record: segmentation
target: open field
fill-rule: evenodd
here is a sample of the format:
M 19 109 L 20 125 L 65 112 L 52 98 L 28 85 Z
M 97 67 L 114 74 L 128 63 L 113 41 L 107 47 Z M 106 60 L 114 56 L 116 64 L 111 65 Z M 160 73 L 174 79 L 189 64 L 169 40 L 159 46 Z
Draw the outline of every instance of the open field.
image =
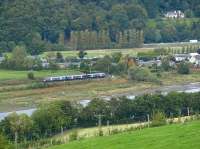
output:
M 104 149 L 120 149 L 124 148 L 129 149 L 135 148 L 140 149 L 191 149 L 199 149 L 200 143 L 200 121 L 196 121 L 194 122 L 190 122 L 183 124 L 178 124 L 165 126 L 161 127 L 139 130 L 127 133 L 119 134 L 111 136 L 93 138 L 79 141 L 75 141 L 65 145 L 56 146 L 48 149 Z
M 145 43 L 143 47 L 146 48 L 155 48 L 153 49 L 158 48 L 177 48 L 175 49 L 187 46 L 200 46 L 200 42 L 196 43 L 184 42 L 175 42 L 173 43 L 158 43 L 146 44 Z
M 200 82 L 200 72 L 196 72 L 189 75 L 181 75 L 174 73 L 165 73 L 162 75 L 161 80 L 163 82 L 162 86 L 154 83 L 136 82 L 131 82 L 125 79 L 119 77 L 113 78 L 108 78 L 100 80 L 90 80 L 80 81 L 64 82 L 55 84 L 47 88 L 38 88 L 40 87 L 31 88 L 28 86 L 32 86 L 35 82 L 19 81 L 15 80 L 1 81 L 0 84 L 0 111 L 8 111 L 30 108 L 42 103 L 58 100 L 62 100 L 77 101 L 85 99 L 92 99 L 97 97 L 101 98 L 110 96 L 127 94 L 135 94 L 145 90 L 154 89 L 158 89 L 166 85 L 183 84 L 198 82 Z
M 160 43 L 144 44 L 143 48 L 138 48 L 120 49 L 106 49 L 88 50 L 86 51 L 87 53 L 86 57 L 89 58 L 98 57 L 102 57 L 106 55 L 110 55 L 115 52 L 120 52 L 125 55 L 136 56 L 138 52 L 145 52 L 152 51 L 157 48 L 171 48 L 180 49 L 181 47 L 188 46 L 200 46 L 200 42 L 196 43 L 184 42 L 178 42 L 174 43 Z M 48 55 L 50 53 L 55 53 L 60 52 L 62 53 L 64 57 L 77 57 L 78 55 L 78 51 L 55 51 L 53 52 L 45 52 L 40 56 L 44 57 Z
M 132 49 L 112 49 L 96 50 L 88 50 L 86 51 L 87 53 L 86 57 L 88 58 L 97 57 L 102 57 L 106 55 L 110 55 L 115 52 L 122 52 L 122 54 L 127 55 L 127 54 L 131 56 L 137 56 L 138 51 L 139 52 L 144 52 L 151 51 L 154 49 L 152 48 L 134 48 Z M 64 57 L 77 57 L 78 55 L 78 51 L 54 51 L 53 53 L 60 52 L 62 53 Z M 51 53 L 53 52 L 46 52 L 42 54 L 42 57 L 46 57 L 45 56 L 49 54 L 47 53 Z
M 21 71 L 5 70 L 0 70 L 0 81 L 3 80 L 12 80 L 23 79 L 27 79 L 27 73 L 30 71 Z M 49 70 L 44 70 L 42 71 L 31 71 L 33 72 L 35 77 L 37 78 L 41 78 L 50 76 L 63 75 L 77 74 L 81 73 L 79 71 L 71 70 L 59 70 L 55 71 Z

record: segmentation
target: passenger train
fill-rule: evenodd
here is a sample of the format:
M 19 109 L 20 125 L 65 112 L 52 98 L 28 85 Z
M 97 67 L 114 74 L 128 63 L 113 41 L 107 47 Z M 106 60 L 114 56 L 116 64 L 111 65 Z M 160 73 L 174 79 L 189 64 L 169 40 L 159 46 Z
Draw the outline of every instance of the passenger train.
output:
M 80 80 L 95 79 L 101 78 L 105 78 L 106 76 L 106 74 L 104 73 L 91 73 L 89 74 L 74 75 L 60 76 L 52 77 L 48 77 L 43 79 L 43 82 L 52 82 L 63 81 L 67 81 Z

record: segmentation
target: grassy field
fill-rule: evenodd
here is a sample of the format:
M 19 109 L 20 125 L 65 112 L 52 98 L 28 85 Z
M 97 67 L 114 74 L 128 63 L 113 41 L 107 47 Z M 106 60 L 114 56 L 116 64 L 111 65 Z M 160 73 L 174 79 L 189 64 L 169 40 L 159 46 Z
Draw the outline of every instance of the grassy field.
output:
M 142 51 L 143 52 L 151 51 L 154 49 L 152 48 L 135 48 L 133 49 L 112 49 L 96 50 L 90 50 L 86 51 L 87 53 L 86 57 L 90 58 L 95 57 L 102 57 L 106 55 L 110 55 L 115 52 L 122 52 L 122 54 L 127 55 L 127 54 L 131 56 L 137 56 L 137 53 Z M 55 53 L 60 52 L 62 53 L 64 57 L 77 57 L 78 55 L 78 51 L 54 51 L 53 53 Z M 43 57 L 44 57 L 50 53 L 52 52 L 46 52 L 41 55 Z
M 165 126 L 161 127 L 139 130 L 127 133 L 119 134 L 111 136 L 93 138 L 79 141 L 75 141 L 65 145 L 55 146 L 48 149 L 130 149 L 134 148 L 141 149 L 199 149 L 200 145 L 200 121 L 196 121 L 194 122 L 190 122 L 183 124 L 178 124 Z
M 27 79 L 27 75 L 28 71 L 21 71 L 5 70 L 0 70 L 0 80 L 12 80 L 23 79 Z M 36 78 L 41 78 L 50 76 L 63 75 L 77 74 L 81 73 L 79 71 L 71 70 L 59 70 L 55 71 L 49 70 L 45 70 L 41 71 L 33 71 L 34 74 Z

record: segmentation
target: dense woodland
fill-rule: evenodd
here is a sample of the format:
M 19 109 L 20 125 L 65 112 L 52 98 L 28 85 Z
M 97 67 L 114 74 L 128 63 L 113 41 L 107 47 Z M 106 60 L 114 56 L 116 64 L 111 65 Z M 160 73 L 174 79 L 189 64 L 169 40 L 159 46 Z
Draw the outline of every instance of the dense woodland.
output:
M 17 45 L 25 45 L 27 48 L 27 52 L 34 55 L 44 51 L 53 50 L 72 50 L 107 48 L 140 47 L 144 41 L 145 43 L 158 42 L 188 41 L 190 39 L 200 39 L 200 33 L 199 29 L 200 23 L 197 18 L 200 16 L 200 2 L 196 0 L 115 0 L 41 0 L 4 0 L 0 2 L 0 51 L 10 51 Z M 164 13 L 172 10 L 182 10 L 186 15 L 187 19 L 179 20 L 169 20 L 163 19 Z

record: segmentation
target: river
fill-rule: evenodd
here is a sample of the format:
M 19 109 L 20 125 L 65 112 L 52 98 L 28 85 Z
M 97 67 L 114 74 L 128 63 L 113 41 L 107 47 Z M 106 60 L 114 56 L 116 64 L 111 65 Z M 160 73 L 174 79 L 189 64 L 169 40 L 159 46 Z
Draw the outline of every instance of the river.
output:
M 165 95 L 169 93 L 170 92 L 180 92 L 193 93 L 200 92 L 200 82 L 196 82 L 198 83 L 192 83 L 184 85 L 177 85 L 165 86 L 155 89 L 149 89 L 138 92 L 129 93 L 125 94 L 118 94 L 111 97 L 102 97 L 106 100 L 108 100 L 112 98 L 113 97 L 125 96 L 133 101 L 136 96 L 145 94 L 160 93 Z M 31 109 L 23 110 L 7 112 L 0 112 L 0 121 L 4 119 L 7 116 L 13 112 L 16 112 L 18 114 L 28 114 L 26 115 L 31 116 L 32 114 L 36 109 L 37 108 L 33 108 Z M 84 106 L 88 106 L 86 105 L 92 100 L 88 99 L 84 99 L 86 100 L 81 100 L 80 103 L 81 104 Z

